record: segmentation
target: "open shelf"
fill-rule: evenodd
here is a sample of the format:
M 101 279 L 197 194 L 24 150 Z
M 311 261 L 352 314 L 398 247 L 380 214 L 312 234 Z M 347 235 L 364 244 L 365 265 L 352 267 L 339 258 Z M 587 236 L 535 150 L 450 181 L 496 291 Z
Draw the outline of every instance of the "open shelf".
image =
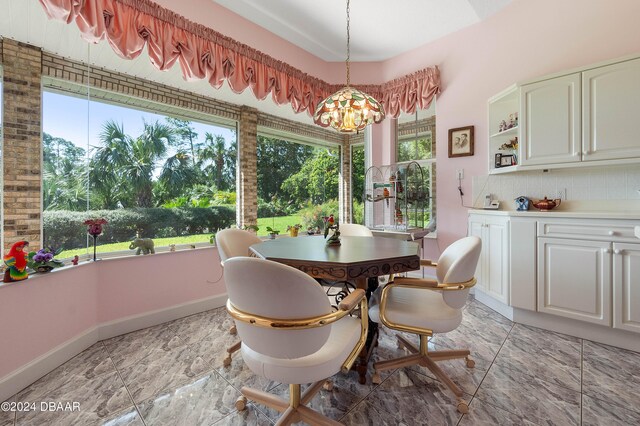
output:
M 505 135 L 511 135 L 515 134 L 517 137 L 517 134 L 518 126 L 515 126 L 511 128 L 500 132 L 495 133 L 489 136 L 492 138 Z

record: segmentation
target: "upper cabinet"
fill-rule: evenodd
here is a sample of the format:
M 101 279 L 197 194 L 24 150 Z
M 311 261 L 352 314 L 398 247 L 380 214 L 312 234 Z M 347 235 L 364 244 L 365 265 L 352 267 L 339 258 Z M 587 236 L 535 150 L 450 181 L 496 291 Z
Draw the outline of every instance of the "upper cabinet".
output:
M 510 88 L 489 100 L 489 170 L 491 174 L 520 170 L 585 166 L 640 162 L 640 137 L 635 127 L 640 117 L 640 57 L 599 66 L 594 66 L 561 75 L 546 77 Z M 514 135 L 498 140 L 504 132 L 496 132 L 496 117 L 504 113 L 505 103 L 519 115 L 519 122 Z M 503 154 L 504 148 L 513 148 L 514 140 L 516 146 L 512 153 Z M 517 106 L 512 108 L 514 98 Z
M 581 117 L 580 90 L 581 76 L 579 72 L 569 75 L 539 82 L 524 85 L 520 87 L 521 132 L 521 165 L 542 165 L 560 163 L 579 162 L 581 158 Z
M 583 72 L 582 84 L 583 104 L 582 108 L 583 122 L 583 161 L 618 159 L 640 157 L 640 136 L 636 127 L 640 118 L 640 59 L 633 60 L 593 69 Z

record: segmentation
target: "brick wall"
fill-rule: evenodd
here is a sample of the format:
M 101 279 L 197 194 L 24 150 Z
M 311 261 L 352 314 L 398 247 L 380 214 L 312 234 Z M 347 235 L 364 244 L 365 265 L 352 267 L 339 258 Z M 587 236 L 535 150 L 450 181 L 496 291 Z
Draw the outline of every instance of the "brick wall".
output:
M 6 38 L 2 44 L 3 82 L 3 162 L 3 238 L 5 251 L 16 241 L 23 240 L 29 241 L 31 249 L 39 249 L 41 244 L 41 117 L 41 83 L 42 55 L 41 50 Z
M 241 110 L 239 122 L 238 153 L 239 160 L 238 171 L 237 195 L 240 200 L 236 215 L 237 219 L 236 223 L 240 226 L 257 224 L 257 206 L 258 202 L 257 189 L 257 135 L 258 113 L 257 109 L 244 106 Z

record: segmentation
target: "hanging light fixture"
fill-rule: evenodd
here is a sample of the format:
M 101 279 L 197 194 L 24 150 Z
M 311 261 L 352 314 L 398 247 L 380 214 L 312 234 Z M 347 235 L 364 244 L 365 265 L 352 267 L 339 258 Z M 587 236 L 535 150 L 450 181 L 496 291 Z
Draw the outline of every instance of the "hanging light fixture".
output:
M 383 107 L 378 101 L 371 96 L 350 86 L 350 0 L 347 0 L 347 47 L 346 70 L 346 86 L 320 102 L 316 108 L 314 116 L 314 121 L 324 126 L 330 126 L 342 133 L 356 133 L 362 130 L 369 124 L 382 122 L 385 114 Z

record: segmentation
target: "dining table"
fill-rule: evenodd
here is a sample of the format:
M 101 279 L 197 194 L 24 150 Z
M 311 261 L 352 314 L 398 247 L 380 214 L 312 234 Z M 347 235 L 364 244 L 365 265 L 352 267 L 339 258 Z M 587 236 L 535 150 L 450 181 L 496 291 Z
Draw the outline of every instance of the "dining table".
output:
M 401 273 L 420 269 L 419 243 L 383 237 L 370 237 L 342 236 L 338 245 L 328 245 L 326 240 L 319 236 L 308 236 L 306 237 L 283 237 L 255 244 L 250 247 L 250 255 L 288 265 L 304 272 L 314 278 L 336 281 L 347 281 L 354 282 L 356 287 L 366 290 L 368 299 L 377 286 L 379 276 Z M 377 343 L 378 324 L 369 320 L 369 331 L 366 344 L 355 367 L 359 375 L 359 383 L 366 383 L 367 365 L 373 349 Z

